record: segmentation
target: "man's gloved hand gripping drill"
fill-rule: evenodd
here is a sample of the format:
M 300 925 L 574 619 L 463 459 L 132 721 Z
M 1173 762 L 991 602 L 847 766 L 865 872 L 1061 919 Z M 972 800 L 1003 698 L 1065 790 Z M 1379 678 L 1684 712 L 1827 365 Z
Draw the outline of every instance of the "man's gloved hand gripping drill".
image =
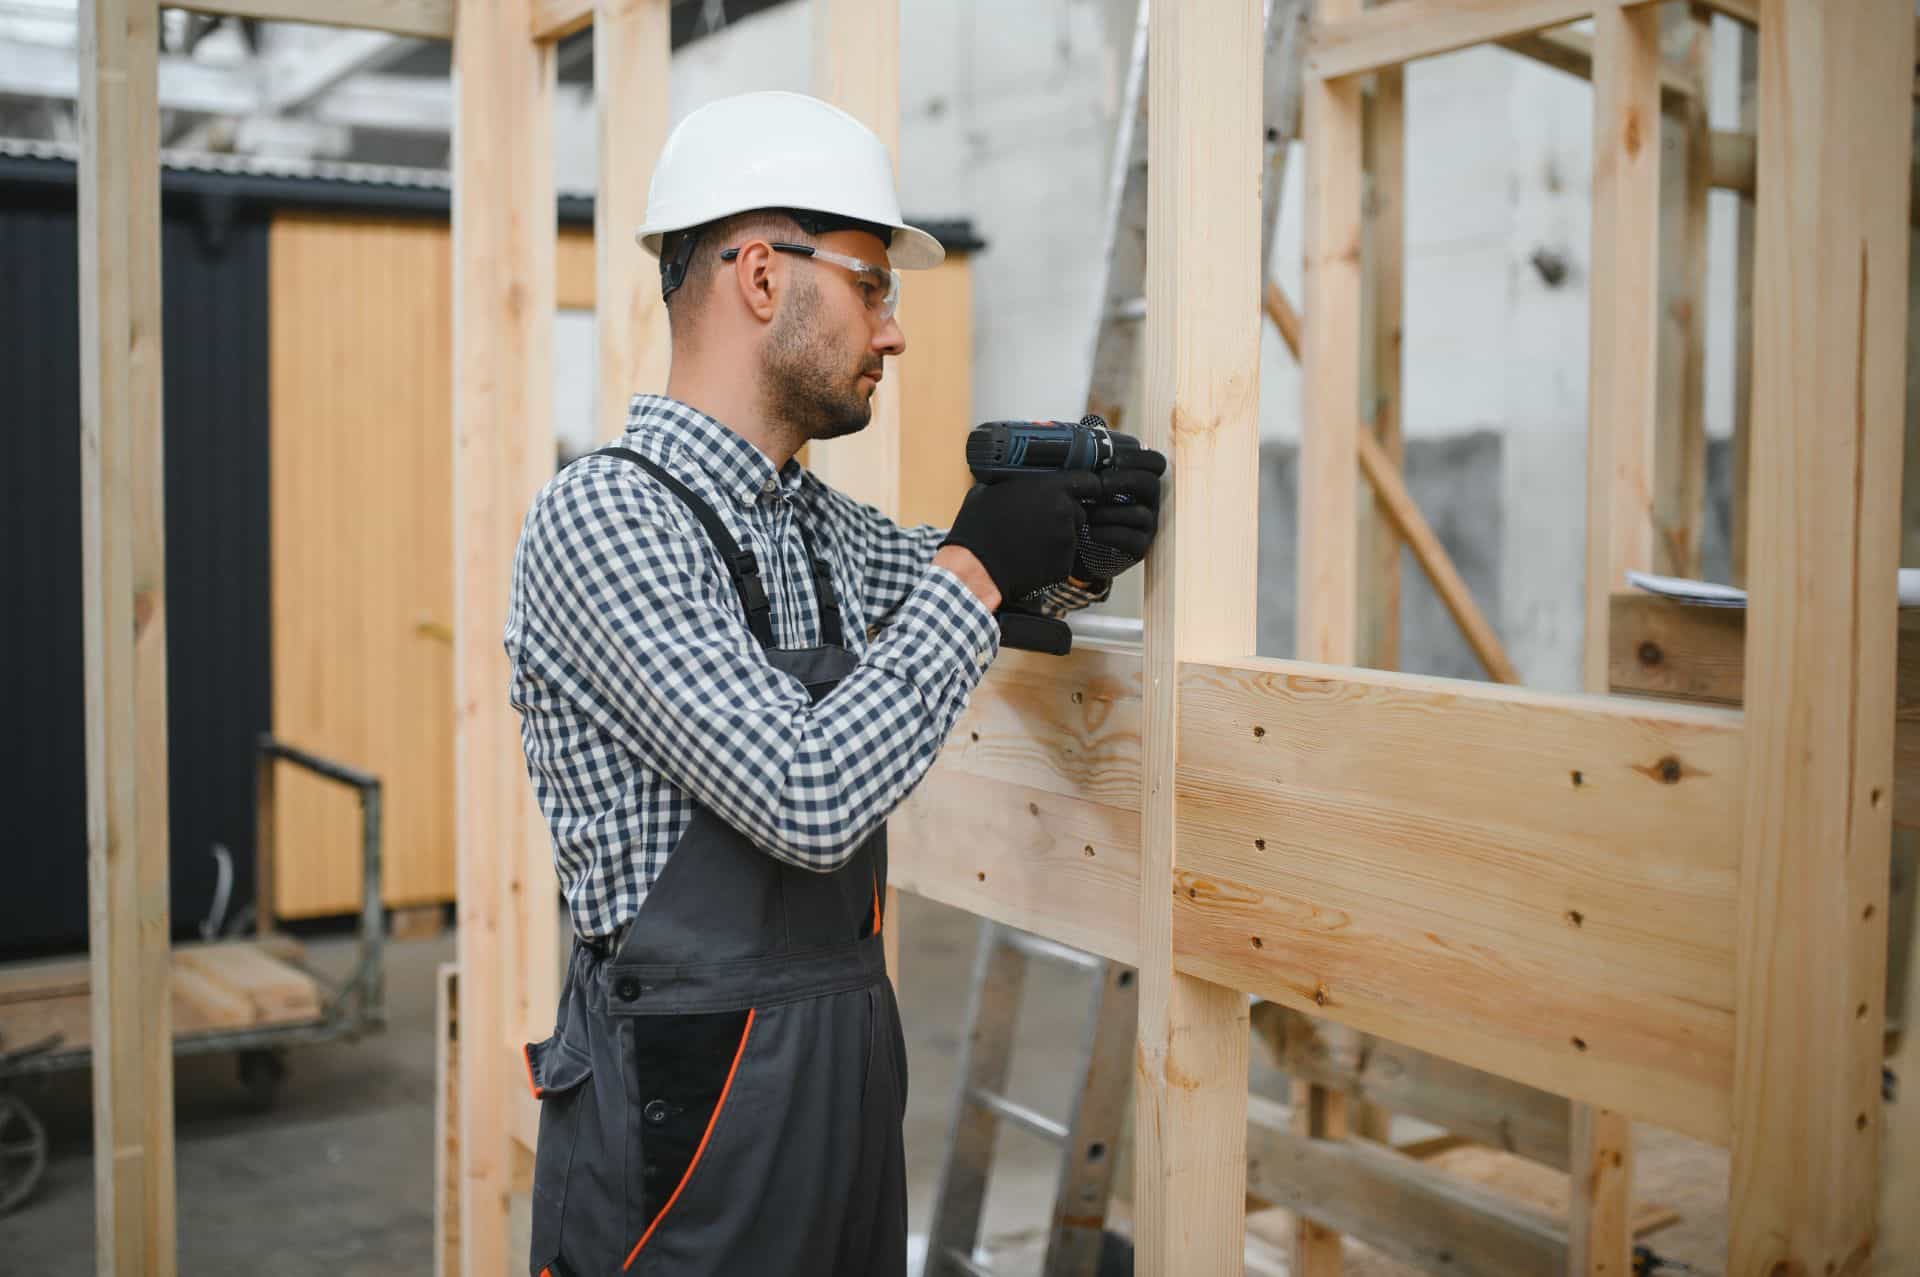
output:
M 673 348 L 666 393 L 636 395 L 619 439 L 562 469 L 532 503 L 515 557 L 504 639 L 529 775 L 546 819 L 575 941 L 550 1038 L 524 1048 L 524 1077 L 541 1106 L 528 1271 L 535 1277 L 602 1277 L 606 1274 L 905 1277 L 904 1040 L 881 949 L 887 869 L 885 819 L 925 775 L 1000 644 L 999 610 L 1049 620 L 1105 597 L 1113 576 L 1142 559 L 1154 537 L 1163 460 L 1146 449 L 1103 469 L 1057 469 L 975 487 L 948 528 L 901 526 L 821 482 L 794 459 L 801 446 L 864 429 L 887 361 L 907 348 L 896 314 L 901 272 L 939 263 L 939 243 L 901 220 L 885 147 L 850 115 L 802 94 L 760 93 L 714 101 L 675 128 L 656 164 L 640 244 L 659 261 Z

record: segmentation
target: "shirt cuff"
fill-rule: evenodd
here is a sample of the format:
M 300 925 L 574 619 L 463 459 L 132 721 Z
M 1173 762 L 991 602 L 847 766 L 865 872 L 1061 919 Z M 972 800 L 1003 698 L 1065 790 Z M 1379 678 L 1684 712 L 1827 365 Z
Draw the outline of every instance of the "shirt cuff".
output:
M 867 661 L 925 689 L 930 701 L 950 698 L 962 704 L 999 652 L 999 626 L 993 614 L 951 571 L 930 566 L 892 617 L 883 638 L 869 649 Z

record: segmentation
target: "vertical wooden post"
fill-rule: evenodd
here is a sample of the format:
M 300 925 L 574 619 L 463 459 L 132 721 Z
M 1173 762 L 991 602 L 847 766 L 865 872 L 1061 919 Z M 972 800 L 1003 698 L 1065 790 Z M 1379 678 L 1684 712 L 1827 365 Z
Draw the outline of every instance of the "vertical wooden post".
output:
M 1304 91 L 1303 126 L 1308 159 L 1304 256 L 1305 378 L 1300 466 L 1298 591 L 1296 653 L 1300 659 L 1346 664 L 1355 662 L 1358 577 L 1356 516 L 1360 379 L 1362 188 L 1362 90 L 1355 76 L 1331 81 L 1310 74 Z M 1322 0 L 1316 20 L 1323 23 L 1355 16 L 1359 0 Z
M 1754 375 L 1746 683 L 1746 841 L 1739 886 L 1729 1272 L 1863 1272 L 1875 1246 L 1891 805 L 1897 561 L 1906 344 L 1914 20 L 1906 0 L 1831 5 L 1812 0 L 1763 0 L 1760 25 Z
M 624 424 L 627 404 L 632 394 L 665 389 L 669 354 L 667 318 L 655 262 L 635 241 L 634 232 L 643 222 L 653 166 L 669 129 L 670 0 L 596 0 L 592 27 L 598 182 L 595 210 L 597 377 L 597 439 L 619 433 Z
M 1402 337 L 1405 254 L 1405 139 L 1404 70 L 1397 66 L 1375 73 L 1373 94 L 1365 107 L 1364 154 L 1366 174 L 1365 209 L 1366 304 L 1363 315 L 1367 359 L 1365 408 L 1377 444 L 1396 470 L 1404 467 L 1401 389 Z M 1359 567 L 1358 605 L 1360 609 L 1357 663 L 1371 668 L 1398 669 L 1400 653 L 1402 542 L 1384 501 L 1376 495 L 1366 510 Z
M 1583 669 L 1588 692 L 1607 691 L 1609 597 L 1630 570 L 1650 570 L 1654 559 L 1654 454 L 1658 423 L 1660 159 L 1660 10 L 1657 4 L 1628 8 L 1608 4 L 1595 13 L 1592 271 L 1589 380 L 1586 623 Z M 1630 1271 L 1628 1205 L 1632 1159 L 1630 1122 L 1619 1113 L 1574 1105 L 1568 1273 L 1622 1277 Z
M 900 84 L 900 0 L 811 0 L 814 93 L 859 118 L 882 139 L 892 157 L 897 187 Z M 807 465 L 825 483 L 897 520 L 901 514 L 900 378 L 889 374 L 874 393 L 872 422 L 859 434 L 808 445 Z M 900 931 L 896 888 L 889 886 L 884 904 L 886 966 L 898 984 Z M 938 359 L 940 352 L 926 349 L 914 351 L 910 331 L 906 358 Z M 902 288 L 914 287 L 909 275 Z
M 1179 662 L 1251 653 L 1255 640 L 1253 556 L 1218 553 L 1221 546 L 1253 545 L 1257 530 L 1262 14 L 1259 0 L 1153 5 L 1149 24 L 1149 155 L 1143 434 L 1149 445 L 1171 453 L 1171 473 L 1161 534 L 1148 561 L 1145 586 L 1142 865 L 1134 1132 L 1136 1271 L 1150 1276 L 1239 1274 L 1244 1268 L 1245 1143 L 1249 1025 L 1245 995 L 1173 971 Z
M 1661 173 L 1659 394 L 1653 474 L 1653 571 L 1693 578 L 1700 574 L 1700 533 L 1704 512 L 1706 453 L 1704 374 L 1709 172 L 1707 96 L 1711 26 L 1706 13 L 1682 7 L 1661 7 L 1662 43 L 1668 65 L 1679 67 L 1691 86 L 1682 115 L 1661 115 L 1661 144 L 1668 161 Z
M 1296 656 L 1304 660 L 1353 665 L 1358 659 L 1359 564 L 1357 502 L 1362 342 L 1363 107 L 1358 77 L 1331 80 L 1309 75 L 1303 105 L 1303 131 L 1307 146 L 1306 212 L 1304 253 L 1305 375 L 1300 470 Z M 1343 1138 L 1347 1133 L 1347 1096 L 1310 1083 L 1295 1082 L 1290 1099 L 1295 1132 L 1318 1138 Z M 1291 1271 L 1298 1277 L 1331 1277 L 1342 1270 L 1342 1243 L 1339 1235 L 1302 1217 L 1295 1221 Z M 1359 0 L 1322 0 L 1316 21 L 1327 22 L 1355 16 Z
M 508 672 L 500 641 L 516 537 L 529 501 L 554 467 L 551 362 L 556 207 L 551 152 L 553 65 L 551 46 L 531 41 L 531 0 L 473 0 L 457 6 L 454 48 L 457 97 L 454 139 L 454 414 L 456 802 L 462 1042 L 459 1058 L 462 1271 L 488 1277 L 506 1270 L 508 1198 L 525 1157 L 509 1145 L 511 1105 L 526 1102 L 514 1071 L 518 1039 L 551 1021 L 556 940 L 548 843 L 527 781 L 513 712 L 505 699 Z
M 160 205 L 157 122 L 157 9 L 152 0 L 90 0 L 79 12 L 81 159 L 79 170 L 82 550 L 94 1135 L 96 1272 L 163 1277 L 176 1271 L 172 1040 L 169 949 L 168 792 L 162 435 Z
M 811 0 L 814 94 L 848 111 L 879 135 L 893 157 L 896 181 L 898 173 L 900 0 Z M 900 450 L 897 377 L 888 376 L 876 391 L 872 423 L 859 433 L 809 446 L 810 468 L 829 485 L 894 517 L 898 511 L 900 484 Z M 913 352 L 910 332 L 908 358 L 938 358 L 937 352 Z M 902 285 L 910 290 L 914 282 L 910 274 Z

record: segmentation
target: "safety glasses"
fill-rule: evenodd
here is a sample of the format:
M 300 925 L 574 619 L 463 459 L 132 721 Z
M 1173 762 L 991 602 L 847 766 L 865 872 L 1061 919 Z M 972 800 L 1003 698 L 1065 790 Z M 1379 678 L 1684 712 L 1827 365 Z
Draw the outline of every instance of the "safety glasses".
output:
M 864 304 L 881 323 L 896 314 L 900 293 L 900 277 L 898 272 L 876 266 L 857 258 L 809 245 L 784 242 L 768 241 L 768 246 L 774 250 L 834 264 L 847 270 L 854 276 L 855 286 Z M 740 247 L 733 247 L 721 251 L 722 261 L 731 261 L 738 257 Z

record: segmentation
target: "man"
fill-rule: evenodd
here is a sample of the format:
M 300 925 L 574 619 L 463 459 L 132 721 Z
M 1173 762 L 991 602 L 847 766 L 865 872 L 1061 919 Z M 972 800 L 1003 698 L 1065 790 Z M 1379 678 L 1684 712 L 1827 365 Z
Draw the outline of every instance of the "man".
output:
M 888 356 L 904 353 L 896 270 L 938 264 L 938 242 L 902 222 L 883 144 L 850 116 L 806 96 L 765 92 L 726 99 L 693 113 L 672 133 L 655 171 L 641 243 L 659 257 L 673 345 L 667 394 L 635 397 L 620 443 L 566 467 L 534 501 L 516 555 L 505 639 L 530 775 L 547 818 L 576 938 L 553 1038 L 526 1048 L 527 1081 L 542 1104 L 533 1198 L 531 1273 L 559 1277 L 650 1274 L 898 1275 L 905 1273 L 904 1041 L 881 954 L 886 816 L 920 781 L 999 646 L 994 610 L 1023 599 L 1056 614 L 1105 596 L 1107 574 L 1140 561 L 1154 534 L 1162 458 L 1150 452 L 1131 470 L 1046 476 L 973 489 L 949 529 L 904 528 L 824 485 L 792 459 L 799 446 L 863 429 Z

